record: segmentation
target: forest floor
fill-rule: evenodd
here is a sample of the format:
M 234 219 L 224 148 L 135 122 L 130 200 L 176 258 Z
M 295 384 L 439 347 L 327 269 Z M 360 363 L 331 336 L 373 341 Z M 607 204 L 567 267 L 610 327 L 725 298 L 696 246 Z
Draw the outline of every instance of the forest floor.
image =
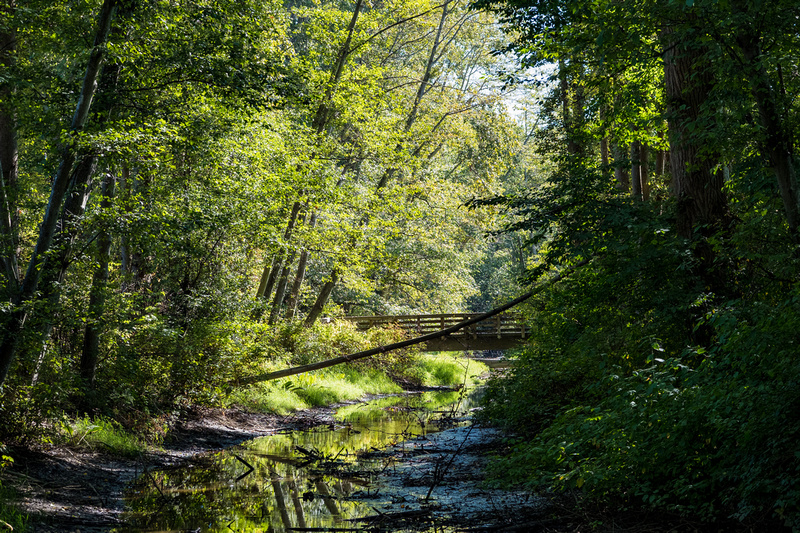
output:
M 391 494 L 390 501 L 374 502 L 377 513 L 373 523 L 361 524 L 364 528 L 388 531 L 447 527 L 449 531 L 480 532 L 566 532 L 615 531 L 619 532 L 764 531 L 737 527 L 733 524 L 700 524 L 675 518 L 619 511 L 605 507 L 587 507 L 576 494 L 548 498 L 519 492 L 492 491 L 481 488 L 488 451 L 502 453 L 501 434 L 490 428 L 469 426 L 455 428 L 376 453 L 404 457 L 403 467 L 387 473 L 380 482 L 385 494 Z M 311 409 L 287 416 L 248 413 L 237 410 L 197 409 L 183 417 L 160 449 L 132 459 L 125 459 L 98 452 L 60 446 L 30 450 L 14 450 L 15 465 L 4 473 L 4 483 L 15 486 L 21 495 L 19 506 L 31 517 L 28 530 L 37 533 L 98 533 L 123 528 L 124 492 L 137 477 L 155 469 L 191 463 L 194 456 L 228 448 L 247 440 L 288 430 L 299 430 L 334 424 L 333 414 L 338 406 Z M 422 502 L 431 485 L 435 485 L 430 495 L 433 506 Z

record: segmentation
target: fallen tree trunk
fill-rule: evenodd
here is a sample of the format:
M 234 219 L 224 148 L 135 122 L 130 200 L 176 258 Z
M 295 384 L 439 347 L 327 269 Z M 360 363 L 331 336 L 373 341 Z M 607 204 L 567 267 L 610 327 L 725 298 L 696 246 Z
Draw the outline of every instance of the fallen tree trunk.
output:
M 298 374 L 321 369 L 361 359 L 418 344 L 443 337 L 499 314 L 525 301 L 543 289 L 546 285 L 541 285 L 527 293 L 493 310 L 466 320 L 452 326 L 439 331 L 403 341 L 379 347 L 318 362 L 254 376 L 237 381 L 236 385 L 247 385 L 265 381 L 273 380 Z M 563 279 L 574 270 L 586 264 L 590 260 L 586 259 L 552 278 L 549 282 L 554 283 Z

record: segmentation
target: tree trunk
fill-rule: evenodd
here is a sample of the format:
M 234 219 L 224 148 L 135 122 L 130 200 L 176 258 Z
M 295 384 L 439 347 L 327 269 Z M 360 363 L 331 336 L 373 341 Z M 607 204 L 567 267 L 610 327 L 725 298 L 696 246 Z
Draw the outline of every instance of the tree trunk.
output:
M 286 318 L 291 320 L 294 316 L 299 302 L 299 297 L 305 275 L 308 259 L 310 254 L 307 249 L 303 249 L 301 252 L 295 277 L 290 294 L 290 297 L 287 305 Z M 317 218 L 317 214 L 313 213 L 309 222 L 309 229 L 313 229 L 316 225 Z
M 727 204 L 722 188 L 723 184 L 722 172 L 713 170 L 719 159 L 703 142 L 708 129 L 714 126 L 708 124 L 710 118 L 703 108 L 707 100 L 712 84 L 712 79 L 707 70 L 702 64 L 702 51 L 683 42 L 671 27 L 663 31 L 667 40 L 664 61 L 667 107 L 669 119 L 670 159 L 673 186 L 677 200 L 677 232 L 680 237 L 691 239 L 695 229 L 702 226 L 705 233 L 712 232 L 725 217 Z
M 567 152 L 571 155 L 577 155 L 579 152 L 579 147 L 575 137 L 575 126 L 572 114 L 573 105 L 571 105 L 568 75 L 566 64 L 563 59 L 559 59 L 558 64 L 558 75 L 561 101 L 562 115 L 562 121 L 566 139 L 567 147 Z
M 314 324 L 322 312 L 326 304 L 331 293 L 339 279 L 339 273 L 338 269 L 334 269 L 331 273 L 329 280 L 327 280 L 320 291 L 316 300 L 304 322 L 304 327 L 309 327 Z
M 41 289 L 38 299 L 47 302 L 47 309 L 31 324 L 30 329 L 36 331 L 38 336 L 36 342 L 40 346 L 39 355 L 34 370 L 31 382 L 36 383 L 48 353 L 47 344 L 53 329 L 53 318 L 57 313 L 60 297 L 60 286 L 64 279 L 71 260 L 72 247 L 77 236 L 77 226 L 84 213 L 92 186 L 91 179 L 94 173 L 97 158 L 89 155 L 83 157 L 76 167 L 71 180 L 70 193 L 65 202 L 50 256 L 45 264 L 40 283 Z M 79 188 L 76 183 L 82 184 Z
M 130 240 L 127 234 L 123 233 L 120 246 L 121 268 L 124 277 L 122 287 L 123 292 L 129 290 L 136 286 L 141 280 L 141 271 L 142 259 L 140 253 L 131 250 L 130 244 Z M 131 195 L 136 193 L 138 189 L 138 181 L 127 165 L 123 163 L 118 180 L 118 188 L 121 194 L 127 195 Z
M 286 293 L 286 286 L 287 288 L 289 274 L 296 255 L 296 250 L 292 250 L 289 255 L 279 277 L 276 289 L 271 311 L 268 322 L 270 325 L 275 323 L 280 313 Z
M 7 282 L 7 286 L 12 292 L 17 290 L 20 279 L 18 263 L 19 252 L 18 247 L 19 240 L 18 231 L 17 197 L 18 157 L 17 126 L 15 113 L 11 103 L 14 91 L 13 83 L 7 82 L 0 85 L 0 232 L 0 257 Z M 0 63 L 8 68 L 15 62 L 16 36 L 12 33 L 0 33 Z
M 600 140 L 601 171 L 603 176 L 607 179 L 610 179 L 609 140 L 608 129 L 606 121 L 607 117 L 607 108 L 606 104 L 601 104 L 600 109 L 600 117 L 602 132 L 602 136 Z
M 18 348 L 27 313 L 21 305 L 34 297 L 37 289 L 46 255 L 52 244 L 61 208 L 64 201 L 77 154 L 72 146 L 66 144 L 61 150 L 61 161 L 52 183 L 50 196 L 40 228 L 36 244 L 32 253 L 24 279 L 20 288 L 12 297 L 12 303 L 15 308 L 10 314 L 0 342 L 0 385 L 5 381 Z M 102 6 L 99 18 L 93 47 L 88 62 L 80 94 L 70 128 L 71 134 L 75 135 L 83 129 L 88 118 L 105 54 L 105 45 L 109 35 L 116 5 L 116 0 L 105 0 Z
M 643 201 L 648 201 L 650 197 L 649 170 L 649 156 L 650 152 L 649 147 L 646 143 L 640 143 L 640 147 L 638 156 L 639 162 L 639 176 L 641 195 Z
M 781 107 L 761 58 L 762 52 L 757 36 L 745 33 L 736 40 L 742 53 L 746 73 L 751 85 L 751 91 L 758 109 L 760 121 L 766 137 L 763 145 L 771 167 L 776 177 L 790 233 L 796 242 L 798 239 L 798 228 L 800 224 L 800 207 L 796 171 L 792 155 L 792 140 L 783 120 Z
M 639 159 L 641 144 L 639 141 L 634 141 L 631 146 L 630 150 L 631 166 L 631 196 L 636 200 L 642 200 L 642 190 L 640 177 L 641 173 L 641 168 Z
M 448 15 L 448 2 L 443 3 L 442 12 L 435 37 L 418 87 L 412 107 L 406 119 L 404 126 L 404 131 L 406 134 L 410 131 L 417 119 L 420 105 L 424 97 L 427 93 L 434 66 L 438 60 L 439 48 L 442 42 L 441 38 L 446 20 Z M 380 190 L 384 188 L 399 170 L 396 166 L 386 169 L 378 182 L 376 189 Z M 398 144 L 394 150 L 399 154 L 403 149 L 403 144 Z
M 624 149 L 617 144 L 612 145 L 612 151 L 614 159 L 614 171 L 616 186 L 621 192 L 628 192 L 630 189 L 630 181 L 627 169 L 623 162 L 626 158 L 624 155 Z
M 340 48 L 326 88 L 325 95 L 320 103 L 312 123 L 312 128 L 319 134 L 323 131 L 328 122 L 330 109 L 329 104 L 332 100 L 333 95 L 340 80 L 345 62 L 351 51 L 350 48 L 354 31 L 355 25 L 358 19 L 363 2 L 363 0 L 356 0 L 353 13 L 347 29 L 347 35 L 344 43 Z
M 330 103 L 338 85 L 346 61 L 351 52 L 351 44 L 356 24 L 363 4 L 363 0 L 357 0 L 347 30 L 345 41 L 339 49 L 328 81 L 324 95 L 320 102 L 311 125 L 313 130 L 319 135 L 324 131 L 330 118 Z M 284 271 L 283 265 L 286 248 L 282 248 L 276 256 L 268 274 L 266 267 L 262 275 L 256 297 L 270 298 L 272 288 L 278 279 L 279 273 Z M 295 223 L 301 204 L 296 201 L 284 240 L 287 243 Z M 270 317 L 270 324 L 274 321 L 276 314 L 276 307 L 274 304 Z
M 663 176 L 666 171 L 666 166 L 667 154 L 664 149 L 659 149 L 656 153 L 655 167 L 654 171 L 655 175 L 659 176 Z M 659 139 L 663 140 L 664 136 L 664 131 L 662 130 L 658 132 Z
M 265 266 L 255 298 L 262 298 L 267 299 L 271 296 L 273 287 L 282 268 L 289 240 L 290 239 L 298 217 L 302 204 L 298 201 L 293 204 L 284 234 L 284 244 L 278 251 L 273 259 L 271 267 Z
M 88 308 L 88 315 L 85 329 L 83 350 L 80 362 L 80 375 L 86 385 L 91 388 L 94 384 L 97 365 L 99 358 L 99 341 L 103 322 L 102 318 L 105 310 L 106 290 L 109 274 L 109 269 L 111 242 L 111 235 L 107 229 L 101 227 L 97 240 L 97 257 L 98 263 L 93 275 Z M 102 188 L 101 210 L 107 211 L 111 206 L 111 202 L 114 195 L 115 178 L 109 171 L 103 179 Z

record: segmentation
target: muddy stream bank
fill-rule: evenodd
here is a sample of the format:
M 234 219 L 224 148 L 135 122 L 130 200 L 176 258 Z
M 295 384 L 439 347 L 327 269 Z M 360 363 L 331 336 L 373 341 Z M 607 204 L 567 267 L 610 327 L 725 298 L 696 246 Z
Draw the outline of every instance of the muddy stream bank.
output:
M 521 492 L 482 489 L 483 468 L 500 435 L 494 430 L 473 425 L 470 419 L 471 396 L 462 392 L 428 392 L 381 398 L 323 409 L 316 409 L 291 417 L 247 414 L 233 411 L 204 410 L 185 420 L 164 450 L 130 462 L 62 449 L 20 458 L 13 474 L 24 493 L 23 507 L 37 516 L 32 531 L 133 532 L 401 531 L 537 531 L 546 523 L 547 500 Z

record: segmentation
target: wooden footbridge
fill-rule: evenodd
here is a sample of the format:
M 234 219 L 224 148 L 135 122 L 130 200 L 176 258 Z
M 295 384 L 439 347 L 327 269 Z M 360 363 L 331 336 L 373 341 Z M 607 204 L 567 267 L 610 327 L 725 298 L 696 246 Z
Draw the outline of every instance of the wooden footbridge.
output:
M 512 348 L 520 344 L 527 336 L 525 324 L 521 317 L 514 313 L 502 313 L 472 324 L 447 335 L 424 342 L 428 351 L 500 350 Z M 445 314 L 396 315 L 380 316 L 353 316 L 344 318 L 356 324 L 358 329 L 365 330 L 375 327 L 394 327 L 402 329 L 409 337 L 420 337 L 444 330 L 462 322 L 480 317 L 479 313 L 452 313 Z
M 538 292 L 544 285 L 542 285 L 487 313 L 477 314 L 415 315 L 348 317 L 361 328 L 366 329 L 380 325 L 396 324 L 416 337 L 355 353 L 335 357 L 327 360 L 248 377 L 236 381 L 237 385 L 242 385 L 277 379 L 354 361 L 413 345 L 425 343 L 428 350 L 437 351 L 503 349 L 519 343 L 527 337 L 525 325 L 517 315 L 509 313 L 510 309 L 528 299 Z M 558 282 L 571 272 L 589 262 L 592 258 L 587 258 L 557 274 L 550 278 L 549 283 Z

